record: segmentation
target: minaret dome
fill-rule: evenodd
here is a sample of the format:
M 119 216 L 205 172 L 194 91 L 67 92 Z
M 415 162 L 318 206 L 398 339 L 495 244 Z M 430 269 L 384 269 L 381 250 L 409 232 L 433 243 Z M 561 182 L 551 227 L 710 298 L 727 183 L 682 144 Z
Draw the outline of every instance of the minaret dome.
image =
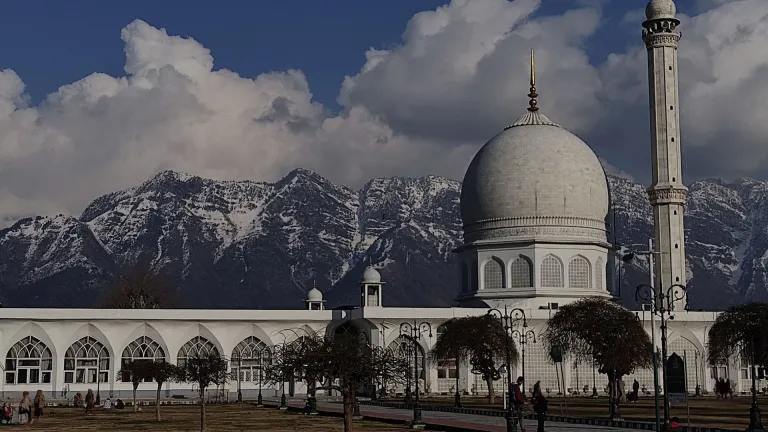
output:
M 645 13 L 648 20 L 659 19 L 674 19 L 676 14 L 676 7 L 673 0 L 651 0 L 646 7 Z

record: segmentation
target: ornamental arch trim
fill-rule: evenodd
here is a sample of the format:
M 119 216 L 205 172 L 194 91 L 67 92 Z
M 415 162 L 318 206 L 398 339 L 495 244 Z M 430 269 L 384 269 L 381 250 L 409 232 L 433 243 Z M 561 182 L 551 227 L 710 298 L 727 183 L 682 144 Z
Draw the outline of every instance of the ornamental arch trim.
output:
M 191 340 L 197 337 L 202 337 L 209 341 L 217 350 L 221 355 L 227 355 L 227 354 L 218 338 L 214 334 L 206 325 L 198 322 L 188 327 L 181 337 L 177 339 L 180 343 L 174 353 L 168 355 L 174 355 Z
M 158 344 L 161 349 L 162 349 L 165 356 L 165 361 L 175 361 L 171 352 L 166 341 L 157 330 L 151 324 L 145 323 L 137 325 L 134 329 L 124 340 L 119 349 L 121 356 L 123 351 L 132 343 L 137 339 L 143 336 L 145 336 L 151 339 Z
M 76 342 L 80 341 L 83 337 L 87 337 L 89 336 L 101 343 L 107 351 L 110 357 L 114 359 L 117 354 L 109 339 L 101 330 L 98 326 L 92 323 L 88 323 L 81 326 L 71 334 L 67 340 L 69 343 L 67 349 Z
M 0 351 L 5 355 L 7 355 L 8 351 L 18 342 L 24 338 L 31 336 L 37 339 L 45 345 L 51 352 L 53 359 L 57 359 L 59 355 L 57 348 L 52 339 L 46 330 L 38 324 L 34 322 L 28 322 L 23 325 L 10 337 L 6 339 L 6 342 Z M 68 343 L 64 350 L 69 347 Z

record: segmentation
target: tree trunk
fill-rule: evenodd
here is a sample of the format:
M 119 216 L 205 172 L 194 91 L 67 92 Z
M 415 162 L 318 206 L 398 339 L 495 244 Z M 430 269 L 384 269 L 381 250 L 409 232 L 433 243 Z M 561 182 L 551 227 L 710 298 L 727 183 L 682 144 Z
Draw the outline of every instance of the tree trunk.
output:
M 493 380 L 489 378 L 490 379 L 486 380 L 486 384 L 488 389 L 488 400 L 489 404 L 494 404 L 495 402 L 495 391 L 493 385 Z
M 205 432 L 206 425 L 205 414 L 205 406 L 206 406 L 204 394 L 204 390 L 202 387 L 200 390 L 200 432 Z
M 352 420 L 353 414 L 353 399 L 349 390 L 348 386 L 344 386 L 343 393 L 343 401 L 344 423 L 344 432 L 353 432 L 353 424 Z
M 611 420 L 617 420 L 621 418 L 619 409 L 620 401 L 619 386 L 621 377 L 616 373 L 608 373 L 609 383 L 609 414 Z
M 137 393 L 137 389 L 138 385 L 134 385 L 133 388 L 133 411 L 136 412 L 138 411 L 137 403 L 136 401 Z
M 156 397 L 156 421 L 159 422 L 161 421 L 160 408 L 160 403 L 161 391 L 162 383 L 158 382 L 157 392 Z

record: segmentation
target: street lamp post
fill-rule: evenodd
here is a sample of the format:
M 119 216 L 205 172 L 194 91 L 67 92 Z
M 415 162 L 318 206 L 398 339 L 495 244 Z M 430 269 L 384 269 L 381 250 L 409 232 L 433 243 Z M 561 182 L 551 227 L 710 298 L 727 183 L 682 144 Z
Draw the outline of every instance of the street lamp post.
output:
M 514 330 L 510 333 L 512 337 L 516 338 L 521 347 L 521 365 L 522 371 L 521 376 L 525 379 L 525 354 L 526 346 L 529 342 L 536 343 L 536 338 L 534 330 L 526 330 L 528 326 L 526 321 L 524 321 L 522 330 Z M 521 390 L 522 394 L 525 395 L 525 386 L 524 384 Z
M 674 319 L 674 302 L 680 300 L 687 299 L 685 285 L 679 284 L 674 284 L 667 288 L 666 291 L 660 289 L 657 293 L 653 286 L 646 284 L 641 284 L 636 287 L 636 300 L 650 301 L 651 307 L 651 313 L 659 316 L 660 320 L 661 340 L 662 358 L 661 356 L 662 368 L 662 384 L 663 400 L 664 404 L 663 409 L 663 424 L 660 430 L 665 431 L 670 431 L 669 406 L 667 387 L 667 373 L 666 369 L 667 349 L 667 321 Z
M 261 407 L 263 405 L 262 390 L 263 377 L 264 357 L 264 353 L 267 352 L 268 348 L 264 348 L 266 349 L 261 350 L 259 356 L 259 386 L 257 400 L 257 406 Z
M 593 380 L 592 397 L 598 397 L 598 392 L 596 386 L 596 368 L 594 354 L 593 355 L 592 362 L 593 376 Z
M 427 333 L 430 338 L 432 337 L 432 329 L 431 324 L 427 322 L 423 322 L 417 325 L 416 320 L 412 323 L 401 323 L 400 328 L 400 334 L 410 338 L 413 344 L 414 354 L 414 393 L 413 416 L 412 428 L 422 428 L 423 426 L 421 409 L 419 403 L 419 351 L 420 353 L 418 342 L 423 333 Z
M 753 338 L 751 348 L 752 395 L 752 401 L 750 409 L 750 421 L 749 426 L 747 429 L 748 432 L 756 432 L 765 430 L 762 424 L 760 411 L 757 400 L 757 391 L 756 376 L 757 372 L 755 350 L 755 341 Z
M 457 408 L 461 408 L 461 399 L 459 387 L 460 385 L 460 381 L 459 370 L 460 360 L 458 356 L 456 358 L 455 369 L 456 391 L 454 397 L 454 406 Z
M 511 347 L 509 345 L 511 333 L 514 323 L 521 320 L 523 321 L 523 327 L 527 328 L 527 322 L 524 310 L 520 308 L 508 309 L 505 304 L 503 311 L 495 308 L 489 310 L 487 314 L 500 320 L 505 333 L 505 364 L 507 372 L 507 391 L 510 392 L 510 397 L 514 396 L 511 394 L 512 384 L 511 364 L 510 351 Z M 506 420 L 506 426 L 507 432 L 516 432 L 517 428 L 517 417 L 514 412 L 511 401 L 507 405 L 507 409 L 505 414 Z
M 96 405 L 100 405 L 100 378 L 101 372 L 100 374 L 101 367 L 100 362 L 101 360 L 100 355 L 100 351 L 97 356 L 97 368 L 96 372 L 97 372 L 96 376 L 97 382 L 97 390 L 96 394 L 95 403 Z
M 657 357 L 655 314 L 651 312 L 651 334 L 653 351 L 652 364 L 653 368 L 654 390 L 655 416 L 656 430 L 660 430 L 659 390 L 659 383 Z M 648 256 L 648 268 L 649 284 L 652 288 L 656 284 L 655 275 L 655 255 L 661 253 L 655 250 L 653 238 L 648 238 L 648 250 L 632 250 L 621 258 L 624 262 L 628 262 L 632 260 L 635 255 L 643 255 Z M 651 303 L 656 305 L 655 289 L 650 290 Z
M 241 385 L 242 363 L 241 356 L 238 356 L 238 362 L 237 379 L 238 377 L 237 386 L 237 399 L 238 403 L 242 403 L 243 402 L 242 395 Z

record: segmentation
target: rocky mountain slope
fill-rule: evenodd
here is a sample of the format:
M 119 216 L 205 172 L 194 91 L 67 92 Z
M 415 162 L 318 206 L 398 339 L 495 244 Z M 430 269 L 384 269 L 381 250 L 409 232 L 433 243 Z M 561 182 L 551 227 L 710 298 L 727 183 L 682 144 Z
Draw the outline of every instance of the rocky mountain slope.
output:
M 148 266 L 172 279 L 184 307 L 249 308 L 298 308 L 313 283 L 325 293 L 330 306 L 357 303 L 359 277 L 369 261 L 379 267 L 386 281 L 384 305 L 450 306 L 458 290 L 457 270 L 451 250 L 460 243 L 461 224 L 458 206 L 460 183 L 440 177 L 372 179 L 359 192 L 333 184 L 313 172 L 297 169 L 276 183 L 212 181 L 170 171 L 162 172 L 138 187 L 105 195 L 92 202 L 78 219 L 63 215 L 23 219 L 0 233 L 0 299 L 8 306 L 92 307 L 114 275 L 138 265 Z M 713 180 L 692 184 L 686 221 L 692 308 L 716 308 L 750 299 L 768 300 L 766 261 L 768 257 L 768 183 L 745 179 L 732 183 Z M 608 222 L 615 227 L 617 244 L 645 244 L 651 233 L 651 211 L 643 186 L 622 178 L 610 177 L 615 209 Z M 620 295 L 631 305 L 634 285 L 645 280 L 645 261 L 638 260 L 622 266 Z

